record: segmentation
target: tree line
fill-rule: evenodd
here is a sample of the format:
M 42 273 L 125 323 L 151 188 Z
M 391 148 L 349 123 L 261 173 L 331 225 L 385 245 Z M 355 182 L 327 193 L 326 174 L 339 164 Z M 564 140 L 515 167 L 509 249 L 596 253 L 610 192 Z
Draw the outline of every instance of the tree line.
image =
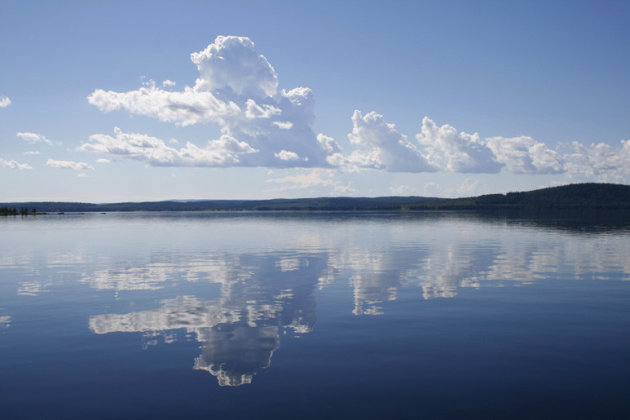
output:
M 0 216 L 6 216 L 27 215 L 31 214 L 34 215 L 36 214 L 36 210 L 34 207 L 30 213 L 27 207 L 22 207 L 18 210 L 17 208 L 4 207 L 0 207 Z

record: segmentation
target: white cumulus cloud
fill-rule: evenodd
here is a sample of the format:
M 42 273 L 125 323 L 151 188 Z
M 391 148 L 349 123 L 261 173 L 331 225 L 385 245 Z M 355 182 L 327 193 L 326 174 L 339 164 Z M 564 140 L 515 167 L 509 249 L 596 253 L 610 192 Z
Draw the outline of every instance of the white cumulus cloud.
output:
M 272 65 L 249 38 L 237 36 L 219 36 L 204 49 L 191 54 L 190 59 L 200 73 L 193 84 L 176 90 L 174 81 L 165 80 L 159 85 L 150 80 L 135 90 L 119 92 L 112 90 L 96 89 L 87 98 L 90 104 L 105 112 L 121 110 L 181 126 L 209 123 L 217 124 L 222 134 L 201 146 L 188 142 L 181 148 L 174 139 L 167 141 L 145 134 L 126 133 L 116 128 L 114 135 L 94 134 L 78 150 L 139 160 L 151 165 L 176 166 L 299 168 L 332 168 L 350 171 L 377 169 L 393 172 L 410 172 L 497 173 L 502 171 L 517 174 L 567 174 L 571 177 L 594 178 L 605 180 L 628 180 L 628 140 L 621 141 L 621 150 L 602 143 L 589 146 L 575 144 L 570 152 L 562 153 L 529 136 L 481 138 L 479 134 L 462 132 L 449 124 L 439 125 L 426 116 L 418 133 L 410 139 L 381 115 L 373 111 L 365 114 L 356 109 L 352 116 L 352 132 L 348 134 L 351 150 L 343 151 L 334 139 L 324 134 L 315 134 L 312 127 L 315 119 L 313 93 L 308 87 L 298 87 L 288 90 L 280 88 L 278 74 Z M 18 133 L 26 141 L 52 143 L 47 138 L 33 133 Z
M 423 172 L 442 171 L 460 173 L 497 173 L 503 170 L 517 174 L 557 174 L 566 172 L 565 163 L 567 157 L 528 136 L 512 137 L 494 137 L 483 139 L 476 133 L 459 132 L 455 127 L 447 124 L 440 126 L 427 117 L 423 117 L 421 131 L 415 136 L 417 144 L 410 142 L 407 136 L 397 131 L 396 126 L 385 121 L 381 115 L 373 111 L 364 116 L 360 111 L 355 111 L 353 117 L 353 132 L 347 135 L 351 143 L 359 147 L 348 155 L 340 152 L 333 153 L 327 158 L 331 165 L 346 169 L 355 170 L 362 168 L 382 169 L 395 172 Z
M 600 181 L 613 182 L 628 182 L 630 179 L 630 140 L 620 140 L 620 149 L 616 149 L 605 143 L 591 144 L 590 146 L 586 146 L 577 142 L 572 143 L 573 151 L 566 155 L 567 164 L 565 165 L 570 176 L 580 179 L 595 179 Z
M 181 91 L 165 90 L 150 82 L 136 90 L 125 92 L 97 89 L 88 96 L 88 101 L 105 112 L 122 109 L 134 114 L 142 115 L 183 126 L 211 122 L 220 125 L 222 135 L 220 139 L 212 140 L 203 148 L 190 143 L 180 151 L 161 145 L 150 148 L 167 155 L 148 153 L 144 145 L 140 151 L 130 137 L 116 136 L 116 142 L 102 134 L 93 135 L 81 150 L 123 155 L 144 160 L 151 164 L 214 166 L 314 167 L 330 167 L 326 159 L 330 150 L 318 140 L 312 129 L 314 119 L 312 90 L 300 86 L 288 91 L 279 88 L 277 72 L 265 57 L 257 52 L 254 44 L 248 37 L 220 36 L 202 51 L 191 54 L 191 59 L 200 73 L 193 87 L 185 86 Z M 288 159 L 284 152 L 289 151 L 297 155 L 300 159 Z M 173 83 L 163 83 L 163 87 L 174 87 Z M 104 146 L 115 143 L 117 147 Z M 125 139 L 131 143 L 123 145 Z
M 288 130 L 292 128 L 293 127 L 293 123 L 288 121 L 274 121 L 273 124 L 277 126 L 277 127 L 281 129 Z
M 8 107 L 11 103 L 11 99 L 5 96 L 0 96 L 0 108 L 4 108 Z
M 285 150 L 281 150 L 280 152 L 275 154 L 275 155 L 278 159 L 286 161 L 295 160 L 300 160 L 299 155 L 293 152 Z
M 257 53 L 253 42 L 248 37 L 226 36 L 218 36 L 213 43 L 209 45 L 203 51 L 191 53 L 191 61 L 196 64 L 201 76 L 196 83 L 196 88 L 210 91 L 215 90 L 230 90 L 238 95 L 253 97 L 269 97 L 275 95 L 278 87 L 278 78 L 275 70 L 263 55 Z
M 494 153 L 497 161 L 505 165 L 506 169 L 510 172 L 517 174 L 552 174 L 565 172 L 562 157 L 559 153 L 549 148 L 543 143 L 539 142 L 528 136 L 510 137 L 492 137 L 487 139 L 487 145 Z
M 235 103 L 231 102 L 226 103 L 216 98 L 212 93 L 197 91 L 189 87 L 185 87 L 184 91 L 169 91 L 156 87 L 154 82 L 135 91 L 123 92 L 106 91 L 101 89 L 95 90 L 88 98 L 89 103 L 98 107 L 101 111 L 108 112 L 119 109 L 126 109 L 134 114 L 149 116 L 167 122 L 172 122 L 182 126 L 186 126 L 202 122 L 215 121 L 219 122 L 224 116 L 239 114 L 241 110 Z
M 29 170 L 33 168 L 28 164 L 26 163 L 20 163 L 14 160 L 6 160 L 2 158 L 0 158 L 0 166 L 6 168 L 10 169 L 25 170 Z
M 90 170 L 95 169 L 87 163 L 81 162 L 61 160 L 48 159 L 46 163 L 47 166 L 55 168 L 67 169 L 78 170 Z
M 17 131 L 16 136 L 22 140 L 32 144 L 43 143 L 45 143 L 49 145 L 52 145 L 52 141 L 40 134 L 29 132 L 18 132 Z
M 453 127 L 447 124 L 440 126 L 425 116 L 422 121 L 422 130 L 415 136 L 419 143 L 424 146 L 423 154 L 432 165 L 450 172 L 469 173 L 495 173 L 501 170 L 502 164 L 498 163 L 493 152 L 480 139 L 477 133 L 471 134 L 459 132 Z
M 169 146 L 161 139 L 142 134 L 122 132 L 119 128 L 115 128 L 114 136 L 99 134 L 90 136 L 89 141 L 79 147 L 79 151 L 95 152 L 115 156 L 121 156 L 143 161 L 156 166 L 184 166 L 217 167 L 233 166 L 239 164 L 242 157 L 257 151 L 250 147 L 247 143 L 238 141 L 228 135 L 223 135 L 219 139 L 209 141 L 205 147 L 199 147 L 189 142 L 184 147 L 177 149 Z
M 331 154 L 340 152 L 340 149 L 338 145 L 335 141 L 334 138 L 327 136 L 321 133 L 319 133 L 316 138 L 322 148 L 327 152 Z
M 373 111 L 364 116 L 359 110 L 355 110 L 352 117 L 353 131 L 347 135 L 350 142 L 360 148 L 347 155 L 336 153 L 329 157 L 329 162 L 335 166 L 354 168 L 369 168 L 382 169 L 393 172 L 424 172 L 436 170 L 421 154 L 417 147 L 408 140 L 406 136 L 398 132 L 395 125 L 385 121 L 383 116 Z

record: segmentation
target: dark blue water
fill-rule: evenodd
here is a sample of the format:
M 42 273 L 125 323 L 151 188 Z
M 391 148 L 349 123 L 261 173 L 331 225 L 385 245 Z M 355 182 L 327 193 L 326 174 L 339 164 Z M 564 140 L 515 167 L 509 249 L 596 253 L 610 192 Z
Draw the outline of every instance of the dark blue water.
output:
M 5 418 L 323 418 L 497 418 L 622 418 L 630 415 L 630 228 L 621 223 L 479 218 L 450 214 L 414 215 L 279 215 L 188 213 L 125 214 L 44 216 L 0 219 L 3 246 L 0 255 L 0 417 Z

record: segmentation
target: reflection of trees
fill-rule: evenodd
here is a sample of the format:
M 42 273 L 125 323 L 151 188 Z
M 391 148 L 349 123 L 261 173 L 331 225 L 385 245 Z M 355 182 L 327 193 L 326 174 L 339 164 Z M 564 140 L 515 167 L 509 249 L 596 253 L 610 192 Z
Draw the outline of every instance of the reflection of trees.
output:
M 268 367 L 273 353 L 279 346 L 281 329 L 290 329 L 299 334 L 310 332 L 315 322 L 315 301 L 313 292 L 321 272 L 325 266 L 325 261 L 319 257 L 292 259 L 288 264 L 286 258 L 271 255 L 265 256 L 242 255 L 237 258 L 223 258 L 220 265 L 226 269 L 221 276 L 207 277 L 221 282 L 221 296 L 218 300 L 203 301 L 195 297 L 185 296 L 163 301 L 161 307 L 153 310 L 123 314 L 106 314 L 90 317 L 90 329 L 99 335 L 114 332 L 141 332 L 151 336 L 162 334 L 167 337 L 166 341 L 173 341 L 169 331 L 183 329 L 195 336 L 201 344 L 201 353 L 195 360 L 194 368 L 207 371 L 216 376 L 221 386 L 235 386 L 250 383 L 257 370 Z

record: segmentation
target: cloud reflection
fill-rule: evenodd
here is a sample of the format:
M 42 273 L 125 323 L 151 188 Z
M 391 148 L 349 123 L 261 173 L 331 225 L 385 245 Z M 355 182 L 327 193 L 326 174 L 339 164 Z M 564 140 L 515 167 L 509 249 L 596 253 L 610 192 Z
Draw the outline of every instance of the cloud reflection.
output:
M 5 316 L 0 316 L 0 329 L 5 329 L 10 327 L 11 325 L 11 316 L 7 315 L 3 315 Z
M 286 271 L 283 258 L 261 256 L 243 255 L 236 259 L 225 258 L 218 264 L 222 271 L 209 271 L 216 275 L 207 277 L 208 280 L 221 283 L 221 294 L 218 299 L 205 301 L 193 296 L 183 296 L 162 301 L 159 309 L 123 314 L 103 314 L 90 317 L 89 328 L 98 335 L 116 332 L 139 332 L 153 336 L 162 335 L 167 343 L 174 341 L 174 335 L 168 333 L 180 329 L 193 336 L 201 345 L 201 354 L 195 359 L 194 369 L 207 371 L 216 377 L 220 386 L 237 386 L 250 383 L 258 370 L 268 367 L 273 353 L 280 346 L 280 333 L 290 329 L 295 334 L 304 334 L 311 331 L 315 323 L 315 299 L 313 294 L 324 263 L 316 258 L 299 260 L 290 264 L 291 269 Z M 249 276 L 243 276 L 239 267 L 255 268 Z M 203 265 L 203 273 L 208 273 L 207 266 Z M 179 270 L 192 266 L 186 263 Z
M 84 287 L 75 291 L 79 294 L 91 289 L 95 296 L 106 301 L 112 293 L 122 303 L 142 302 L 144 309 L 126 313 L 103 313 L 89 317 L 89 329 L 96 334 L 131 333 L 141 335 L 145 346 L 178 341 L 183 335 L 199 343 L 200 352 L 193 362 L 193 369 L 210 372 L 221 386 L 236 386 L 251 383 L 257 373 L 268 366 L 284 335 L 308 334 L 313 330 L 316 319 L 316 291 L 329 288 L 326 293 L 341 294 L 343 310 L 356 316 L 381 316 L 402 296 L 415 296 L 419 300 L 455 298 L 464 287 L 477 289 L 511 285 L 529 285 L 552 278 L 567 280 L 630 280 L 630 249 L 627 245 L 627 234 L 559 232 L 519 225 L 507 226 L 500 222 L 486 223 L 468 219 L 406 220 L 375 219 L 319 221 L 310 219 L 291 224 L 280 218 L 246 224 L 248 235 L 214 235 L 217 239 L 209 251 L 206 244 L 177 247 L 173 253 L 164 242 L 153 248 L 134 248 L 127 252 L 102 255 L 75 244 L 37 253 L 21 249 L 5 251 L 0 257 L 0 273 L 15 277 L 17 295 L 27 297 L 61 290 L 75 281 Z M 0 327 L 7 328 L 11 323 L 11 316 L 0 316 Z M 198 229 L 219 229 L 214 225 L 202 225 Z
M 231 257 L 222 255 L 214 256 L 205 256 L 197 255 L 185 259 L 179 258 L 162 258 L 162 260 L 143 264 L 142 262 L 135 266 L 120 266 L 83 274 L 81 282 L 90 285 L 93 289 L 123 291 L 154 290 L 162 289 L 171 283 L 175 283 L 180 279 L 190 282 L 207 281 L 227 285 L 231 282 L 243 280 L 250 277 L 252 274 Z

